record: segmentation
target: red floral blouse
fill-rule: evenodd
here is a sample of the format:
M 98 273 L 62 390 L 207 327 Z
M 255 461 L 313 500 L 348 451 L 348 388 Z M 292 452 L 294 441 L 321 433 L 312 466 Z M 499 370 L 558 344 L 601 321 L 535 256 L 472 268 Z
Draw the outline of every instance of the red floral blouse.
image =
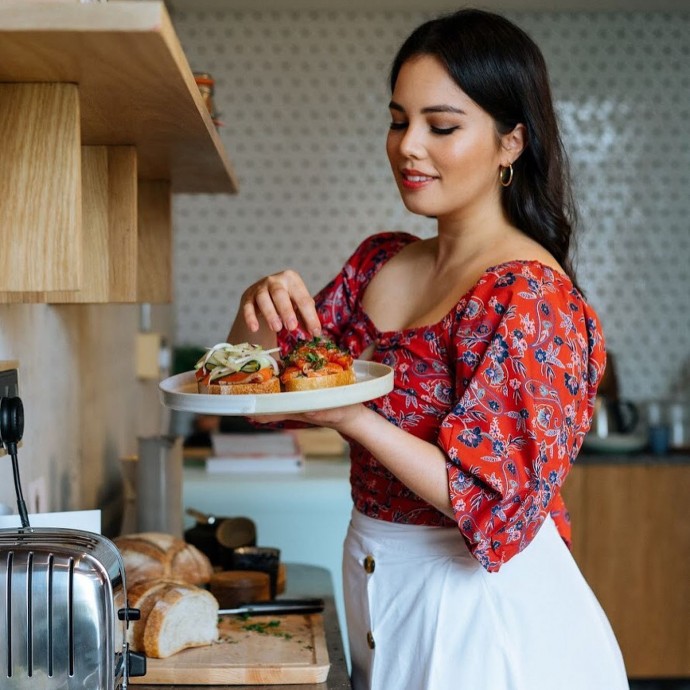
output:
M 471 552 L 488 571 L 494 571 L 528 545 L 549 513 L 563 538 L 569 544 L 571 527 L 560 489 L 590 427 L 593 400 L 605 363 L 604 341 L 596 315 L 567 277 L 536 261 L 513 261 L 490 268 L 443 319 L 436 324 L 391 332 L 380 332 L 362 309 L 361 297 L 376 272 L 401 249 L 418 238 L 404 233 L 381 233 L 364 241 L 336 277 L 315 298 L 324 333 L 357 357 L 372 343 L 376 345 L 371 359 L 393 367 L 396 385 L 391 393 L 366 404 L 394 424 L 416 436 L 439 446 L 447 455 L 448 487 L 456 522 Z M 350 440 L 352 494 L 355 508 L 370 517 L 393 522 L 438 526 L 454 524 L 399 481 L 359 444 Z M 296 333 L 282 334 L 280 347 L 289 348 Z

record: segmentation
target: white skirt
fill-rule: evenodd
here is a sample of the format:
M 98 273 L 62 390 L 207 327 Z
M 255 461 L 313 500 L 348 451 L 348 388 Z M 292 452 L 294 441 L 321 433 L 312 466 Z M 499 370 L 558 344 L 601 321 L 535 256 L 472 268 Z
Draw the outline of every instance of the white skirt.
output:
M 457 529 L 404 525 L 372 519 L 354 510 L 345 542 L 343 568 L 345 604 L 352 664 L 353 690 L 623 690 L 629 688 L 621 654 L 607 618 L 558 533 L 552 519 L 548 518 L 531 544 L 496 573 L 487 573 L 470 554 Z

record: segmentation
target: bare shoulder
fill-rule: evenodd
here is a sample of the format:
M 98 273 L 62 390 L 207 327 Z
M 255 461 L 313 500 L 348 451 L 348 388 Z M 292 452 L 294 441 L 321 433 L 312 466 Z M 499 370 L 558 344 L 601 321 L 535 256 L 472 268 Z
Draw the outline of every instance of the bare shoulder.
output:
M 507 243 L 501 248 L 500 252 L 495 253 L 490 265 L 494 266 L 504 264 L 513 261 L 536 261 L 554 270 L 559 273 L 566 275 L 566 271 L 550 252 L 538 243 L 530 238 L 524 236 Z

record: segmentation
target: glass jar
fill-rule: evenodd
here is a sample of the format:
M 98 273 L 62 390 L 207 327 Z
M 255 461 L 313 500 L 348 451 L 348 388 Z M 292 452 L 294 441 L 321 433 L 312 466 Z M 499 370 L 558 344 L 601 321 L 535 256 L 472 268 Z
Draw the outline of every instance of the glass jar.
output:
M 212 76 L 208 73 L 195 72 L 194 74 L 195 80 L 211 118 L 215 120 L 216 115 L 215 110 L 213 96 L 214 98 L 214 92 L 215 82 Z

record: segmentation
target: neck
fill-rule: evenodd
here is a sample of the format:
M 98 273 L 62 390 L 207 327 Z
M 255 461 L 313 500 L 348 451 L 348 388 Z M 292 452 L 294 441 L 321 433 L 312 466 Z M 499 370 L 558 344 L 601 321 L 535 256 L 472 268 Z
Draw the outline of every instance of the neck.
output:
M 508 221 L 500 207 L 491 209 L 479 209 L 472 213 L 438 218 L 438 235 L 435 239 L 436 259 L 437 266 L 444 266 L 461 263 L 466 264 L 496 251 L 507 239 L 520 233 Z

